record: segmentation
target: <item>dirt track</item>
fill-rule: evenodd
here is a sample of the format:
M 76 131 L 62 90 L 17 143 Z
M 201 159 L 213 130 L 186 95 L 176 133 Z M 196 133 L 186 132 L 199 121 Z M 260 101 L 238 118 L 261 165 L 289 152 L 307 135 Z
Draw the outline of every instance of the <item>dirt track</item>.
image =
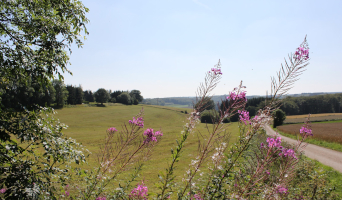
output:
M 342 152 L 340 152 L 315 145 L 311 144 L 309 144 L 305 147 L 304 151 L 304 155 L 312 159 L 314 159 L 320 162 L 325 165 L 329 166 L 342 173 Z M 282 141 L 285 141 L 291 144 L 297 144 L 297 141 L 293 139 L 278 134 L 282 139 Z M 267 134 L 272 136 L 276 134 L 274 130 L 269 126 L 266 126 L 265 129 Z

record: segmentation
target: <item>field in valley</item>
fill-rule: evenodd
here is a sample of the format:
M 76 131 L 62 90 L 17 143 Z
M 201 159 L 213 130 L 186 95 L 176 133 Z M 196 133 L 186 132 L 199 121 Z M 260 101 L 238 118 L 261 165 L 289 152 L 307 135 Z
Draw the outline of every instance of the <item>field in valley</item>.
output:
M 313 132 L 313 136 L 312 138 L 320 140 L 342 144 L 342 122 L 337 122 L 333 123 L 315 123 L 311 124 L 312 132 Z M 290 124 L 292 125 L 279 126 L 278 128 L 280 131 L 294 135 L 298 134 L 300 129 L 301 128 L 303 124 Z
M 312 114 L 310 117 L 311 124 L 313 132 L 313 137 L 309 137 L 306 142 L 321 146 L 335 150 L 342 151 L 342 113 L 326 113 L 322 114 Z M 305 120 L 308 115 L 294 115 L 292 116 L 287 116 L 285 122 L 286 123 L 296 123 L 294 124 L 285 124 L 276 128 L 286 136 L 296 139 L 299 133 L 299 131 Z
M 322 113 L 320 114 L 311 114 L 310 117 L 310 121 L 314 122 L 321 121 L 341 120 L 342 120 L 342 113 Z M 286 120 L 283 122 L 286 124 L 299 123 L 303 123 L 305 122 L 308 115 L 292 115 L 290 116 L 286 116 Z
M 106 134 L 106 130 L 111 127 L 116 127 L 119 131 L 122 130 L 121 124 L 125 123 L 128 124 L 128 121 L 139 112 L 142 106 L 138 105 L 127 106 L 119 104 L 111 104 L 111 106 L 103 107 L 90 107 L 78 106 L 57 110 L 57 116 L 61 122 L 69 125 L 68 129 L 64 131 L 65 135 L 73 138 L 84 145 L 92 153 L 89 159 L 89 167 L 96 167 L 96 155 L 101 145 Z M 150 106 L 144 105 L 144 130 L 147 128 L 153 128 L 155 131 L 161 129 L 164 134 L 159 144 L 155 147 L 153 155 L 144 165 L 140 180 L 145 179 L 145 182 L 152 191 L 155 190 L 154 185 L 159 179 L 157 176 L 159 171 L 164 171 L 171 159 L 170 149 L 176 146 L 176 139 L 180 138 L 180 133 L 188 115 L 183 113 L 186 109 L 189 113 L 191 109 L 160 106 Z M 198 124 L 196 133 L 189 136 L 185 146 L 185 149 L 175 171 L 178 180 L 181 180 L 191 161 L 197 154 L 198 141 L 197 133 L 208 134 L 205 124 Z M 232 143 L 236 140 L 238 133 L 238 128 L 237 123 L 231 123 L 229 131 L 232 133 L 231 138 Z M 212 125 L 208 125 L 210 130 Z

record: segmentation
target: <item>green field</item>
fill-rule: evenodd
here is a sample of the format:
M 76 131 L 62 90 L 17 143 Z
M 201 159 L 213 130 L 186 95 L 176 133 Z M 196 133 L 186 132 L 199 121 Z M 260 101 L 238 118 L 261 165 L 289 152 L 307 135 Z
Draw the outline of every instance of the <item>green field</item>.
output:
M 116 127 L 120 132 L 122 123 L 126 123 L 142 109 L 141 105 L 133 106 L 135 105 L 127 106 L 119 104 L 107 104 L 107 107 L 102 107 L 82 105 L 57 110 L 57 116 L 61 121 L 69 126 L 64 132 L 66 136 L 74 138 L 92 152 L 91 156 L 88 160 L 89 165 L 84 167 L 89 169 L 97 166 L 96 158 L 100 147 L 106 134 L 106 130 L 110 127 Z M 145 164 L 140 176 L 133 185 L 143 180 L 148 187 L 151 196 L 158 191 L 155 184 L 159 181 L 158 172 L 164 171 L 171 159 L 170 149 L 176 146 L 175 140 L 180 137 L 180 133 L 188 115 L 184 111 L 190 112 L 190 109 L 170 107 L 150 105 L 144 105 L 144 119 L 145 125 L 144 129 L 151 128 L 157 130 L 161 129 L 164 134 L 162 139 L 159 144 L 155 147 L 153 155 Z M 197 149 L 198 145 L 197 138 L 197 133 L 208 134 L 205 124 L 198 124 L 196 133 L 189 136 L 185 146 L 185 149 L 175 171 L 176 181 L 180 183 L 191 161 L 197 154 Z M 328 172 L 328 180 L 336 187 L 336 191 L 341 195 L 342 187 L 339 183 L 342 175 L 335 171 L 325 167 L 324 170 Z M 231 123 L 229 131 L 231 134 L 231 144 L 233 144 L 237 138 L 238 132 L 238 123 Z M 127 170 L 113 184 L 109 189 L 115 189 L 120 181 L 124 181 L 131 170 Z M 324 167 L 316 162 L 315 167 Z M 201 172 L 206 171 L 206 164 Z M 209 129 L 212 127 L 209 124 Z
M 90 167 L 96 166 L 96 155 L 105 137 L 106 131 L 109 127 L 116 127 L 119 131 L 122 130 L 121 125 L 124 123 L 128 124 L 128 121 L 139 112 L 142 107 L 141 105 L 134 105 L 128 106 L 116 104 L 112 106 L 100 107 L 91 107 L 79 106 L 57 110 L 57 116 L 61 122 L 70 126 L 64 132 L 67 136 L 75 139 L 92 152 L 91 156 L 88 160 Z M 167 164 L 171 159 L 170 149 L 176 146 L 176 140 L 180 137 L 180 133 L 188 115 L 180 112 L 186 110 L 172 107 L 156 106 L 150 106 L 144 105 L 144 129 L 151 128 L 157 130 L 161 129 L 164 134 L 162 140 L 155 148 L 151 159 L 146 162 L 143 168 L 140 179 L 145 179 L 146 185 L 150 188 L 149 191 L 155 191 L 155 183 L 159 180 L 157 176 L 159 171 L 165 171 Z M 189 136 L 181 159 L 175 172 L 179 180 L 181 180 L 191 161 L 197 154 L 197 146 L 198 148 L 197 136 L 198 130 L 203 134 L 209 134 L 204 124 L 198 124 L 195 134 Z M 228 131 L 232 133 L 232 141 L 236 140 L 238 133 L 238 128 L 237 123 L 233 123 Z M 212 125 L 208 125 L 210 130 Z

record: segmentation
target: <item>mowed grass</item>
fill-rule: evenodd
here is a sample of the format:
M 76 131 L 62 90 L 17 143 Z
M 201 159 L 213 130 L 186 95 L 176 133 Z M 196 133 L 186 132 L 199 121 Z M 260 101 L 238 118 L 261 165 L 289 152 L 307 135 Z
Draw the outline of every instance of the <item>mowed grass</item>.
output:
M 56 116 L 63 123 L 69 125 L 68 129 L 64 131 L 65 135 L 73 138 L 84 145 L 92 154 L 88 160 L 89 164 L 88 169 L 97 166 L 96 155 L 101 145 L 106 134 L 106 130 L 111 127 L 116 127 L 119 131 L 122 130 L 121 124 L 127 123 L 134 116 L 140 112 L 142 105 L 134 105 L 128 106 L 117 104 L 116 106 L 98 107 L 81 107 L 65 108 L 61 110 L 57 110 L 58 114 Z M 165 171 L 171 160 L 171 155 L 170 150 L 176 146 L 176 139 L 180 139 L 180 133 L 185 123 L 186 118 L 190 115 L 179 112 L 185 110 L 184 108 L 180 109 L 172 107 L 158 106 L 148 106 L 144 105 L 144 130 L 147 128 L 153 128 L 155 131 L 161 129 L 164 135 L 159 143 L 155 148 L 152 156 L 144 165 L 140 180 L 145 180 L 144 182 L 149 187 L 149 191 L 156 191 L 155 184 L 159 179 L 157 175 L 159 171 Z M 178 182 L 182 179 L 191 161 L 197 154 L 198 140 L 197 133 L 199 132 L 204 135 L 209 135 L 205 124 L 198 124 L 195 134 L 190 135 L 185 145 L 184 151 L 175 171 Z M 231 144 L 235 142 L 239 133 L 237 123 L 232 123 L 228 130 L 231 134 Z M 121 178 L 124 181 L 128 174 L 126 171 Z M 112 188 L 116 188 L 118 183 L 116 182 Z M 208 125 L 210 130 L 212 125 Z M 187 109 L 189 113 L 191 109 Z
M 342 113 L 322 113 L 320 114 L 311 114 L 310 117 L 310 121 L 314 122 L 323 121 L 340 120 L 342 120 Z M 306 120 L 308 116 L 307 114 L 305 115 L 298 115 L 286 116 L 286 120 L 284 121 L 285 125 L 287 123 L 304 123 Z
M 342 121 L 328 121 L 326 122 L 320 122 L 312 123 L 311 125 L 313 136 L 308 138 L 306 142 L 317 145 L 321 146 L 342 152 Z M 302 124 L 292 124 L 288 125 L 278 126 L 277 128 L 280 132 L 280 133 L 285 135 L 294 139 L 298 139 L 297 138 L 300 128 L 304 125 Z

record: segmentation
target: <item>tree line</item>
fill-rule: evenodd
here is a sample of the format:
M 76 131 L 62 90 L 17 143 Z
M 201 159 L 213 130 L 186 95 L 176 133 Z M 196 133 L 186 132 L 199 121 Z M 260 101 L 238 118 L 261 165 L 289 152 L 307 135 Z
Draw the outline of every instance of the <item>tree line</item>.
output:
M 281 122 L 276 122 L 273 126 L 281 125 L 285 115 L 300 115 L 304 114 L 331 113 L 342 113 L 342 93 L 337 93 L 335 94 L 329 94 L 310 96 L 302 96 L 296 97 L 288 96 L 283 99 L 280 106 L 280 108 L 273 114 L 279 116 L 276 118 L 282 119 Z M 219 111 L 221 111 L 228 107 L 230 101 L 225 100 L 221 103 L 218 110 L 215 106 L 214 101 L 208 99 L 206 105 L 206 111 L 203 112 L 201 116 L 201 123 L 212 123 L 212 119 L 219 119 L 220 116 Z M 249 98 L 246 104 L 246 109 L 249 113 L 250 116 L 255 116 L 260 108 L 261 110 L 269 103 L 270 99 L 263 97 Z M 235 122 L 239 120 L 238 113 L 228 119 L 225 119 L 224 122 Z
M 335 94 L 329 94 L 310 96 L 304 96 L 296 97 L 288 96 L 283 99 L 280 108 L 282 110 L 288 115 L 300 115 L 304 114 L 331 113 L 342 113 L 342 93 L 337 93 Z M 254 116 L 258 110 L 264 107 L 268 100 L 264 97 L 248 99 L 246 109 L 250 114 L 250 116 Z
M 4 106 L 11 107 L 15 107 L 14 104 L 19 105 L 35 105 L 61 108 L 65 105 L 73 105 L 92 102 L 96 102 L 102 104 L 108 102 L 117 103 L 121 103 L 127 105 L 136 105 L 143 100 L 143 96 L 141 96 L 141 92 L 139 90 L 125 91 L 121 91 L 119 90 L 115 91 L 107 90 L 103 88 L 98 89 L 94 94 L 92 91 L 88 90 L 83 91 L 82 86 L 65 85 L 63 81 L 55 79 L 45 84 L 41 84 L 31 80 L 24 84 L 13 84 L 12 86 L 13 88 L 8 90 L 2 94 L 2 102 Z

